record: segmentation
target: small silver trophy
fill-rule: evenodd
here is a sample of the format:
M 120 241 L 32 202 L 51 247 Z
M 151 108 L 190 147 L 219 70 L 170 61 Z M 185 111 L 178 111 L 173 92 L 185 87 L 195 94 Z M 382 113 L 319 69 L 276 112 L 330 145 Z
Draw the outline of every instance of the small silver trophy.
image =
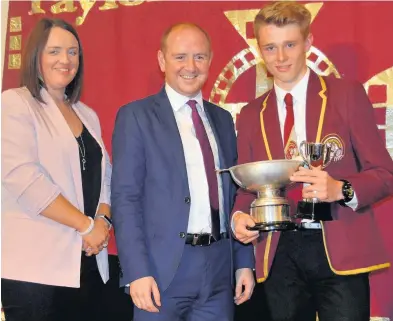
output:
M 299 147 L 299 151 L 301 156 L 308 166 L 309 167 L 317 167 L 321 166 L 321 170 L 322 169 L 326 168 L 330 163 L 332 159 L 331 154 L 331 147 L 326 144 L 322 143 L 317 143 L 302 141 Z
M 333 158 L 331 147 L 326 144 L 322 143 L 318 143 L 310 142 L 303 141 L 299 147 L 299 152 L 305 163 L 309 168 L 315 168 L 320 167 L 321 171 L 328 166 Z M 308 219 L 317 220 L 321 219 L 325 220 L 329 220 L 330 216 L 330 203 L 323 203 L 317 198 L 312 198 L 310 199 L 305 199 L 299 202 L 297 210 L 296 218 Z M 318 218 L 316 215 L 315 211 L 318 206 Z

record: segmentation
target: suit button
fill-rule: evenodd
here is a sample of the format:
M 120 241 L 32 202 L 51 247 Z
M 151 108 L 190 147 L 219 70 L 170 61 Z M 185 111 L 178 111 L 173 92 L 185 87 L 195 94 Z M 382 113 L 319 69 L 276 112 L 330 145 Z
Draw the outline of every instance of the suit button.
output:
M 186 204 L 190 204 L 191 200 L 190 197 L 185 197 L 185 199 L 184 200 Z
M 186 235 L 184 232 L 180 232 L 179 234 L 180 238 L 185 238 L 185 234 Z

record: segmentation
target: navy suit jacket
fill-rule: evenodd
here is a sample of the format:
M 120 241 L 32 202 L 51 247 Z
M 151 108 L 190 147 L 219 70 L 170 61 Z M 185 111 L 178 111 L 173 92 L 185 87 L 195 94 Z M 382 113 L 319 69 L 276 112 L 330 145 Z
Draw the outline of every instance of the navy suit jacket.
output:
M 183 147 L 174 114 L 165 90 L 163 89 L 157 94 L 125 105 L 118 111 L 112 142 L 113 167 L 112 180 L 112 209 L 118 253 L 122 269 L 121 285 L 128 284 L 137 279 L 148 276 L 153 276 L 161 290 L 165 290 L 171 282 L 177 270 L 185 244 L 184 233 L 187 233 L 190 207 L 190 195 Z M 236 165 L 237 159 L 236 139 L 233 122 L 230 113 L 204 100 L 204 108 L 215 136 L 218 147 L 221 167 L 226 168 Z M 243 245 L 230 236 L 233 269 L 254 267 L 253 245 Z M 228 173 L 222 174 L 225 213 L 228 223 L 236 191 L 236 187 Z

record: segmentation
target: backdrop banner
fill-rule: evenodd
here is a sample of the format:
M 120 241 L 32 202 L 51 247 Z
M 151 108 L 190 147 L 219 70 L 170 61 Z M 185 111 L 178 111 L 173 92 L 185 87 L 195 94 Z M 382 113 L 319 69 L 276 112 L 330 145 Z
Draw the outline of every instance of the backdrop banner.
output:
M 8 16 L 2 90 L 18 86 L 18 79 L 21 62 L 21 52 L 30 31 L 35 23 L 44 16 L 61 18 L 76 26 L 82 42 L 85 61 L 85 81 L 82 101 L 95 110 L 99 115 L 107 148 L 111 153 L 111 136 L 117 111 L 124 104 L 158 92 L 163 84 L 163 76 L 158 68 L 157 57 L 161 36 L 165 29 L 174 23 L 187 21 L 199 24 L 210 33 L 214 55 L 209 78 L 203 90 L 204 97 L 231 112 L 234 118 L 246 103 L 262 94 L 271 87 L 272 81 L 261 62 L 253 32 L 253 20 L 258 11 L 267 2 L 259 1 L 213 1 L 209 2 L 195 1 L 190 2 L 148 1 L 96 1 L 92 0 L 68 1 L 10 1 Z M 308 66 L 319 74 L 358 80 L 363 84 L 373 104 L 378 127 L 389 151 L 393 157 L 393 2 L 342 2 L 331 1 L 306 3 L 313 17 L 311 30 L 314 36 L 314 45 L 308 54 Z M 371 285 L 372 320 L 386 321 L 393 319 L 393 268 L 370 275 Z M 393 260 L 393 197 L 375 206 L 376 217 L 391 258 Z M 112 237 L 110 252 L 116 254 L 116 248 Z M 252 301 L 257 301 L 257 294 Z

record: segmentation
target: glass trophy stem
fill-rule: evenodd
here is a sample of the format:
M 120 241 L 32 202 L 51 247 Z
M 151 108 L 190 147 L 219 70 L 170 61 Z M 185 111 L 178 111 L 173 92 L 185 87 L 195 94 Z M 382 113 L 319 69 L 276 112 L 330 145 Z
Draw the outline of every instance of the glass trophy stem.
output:
M 311 219 L 314 220 L 315 220 L 315 206 L 316 202 L 315 200 L 317 199 L 313 198 L 312 207 Z

